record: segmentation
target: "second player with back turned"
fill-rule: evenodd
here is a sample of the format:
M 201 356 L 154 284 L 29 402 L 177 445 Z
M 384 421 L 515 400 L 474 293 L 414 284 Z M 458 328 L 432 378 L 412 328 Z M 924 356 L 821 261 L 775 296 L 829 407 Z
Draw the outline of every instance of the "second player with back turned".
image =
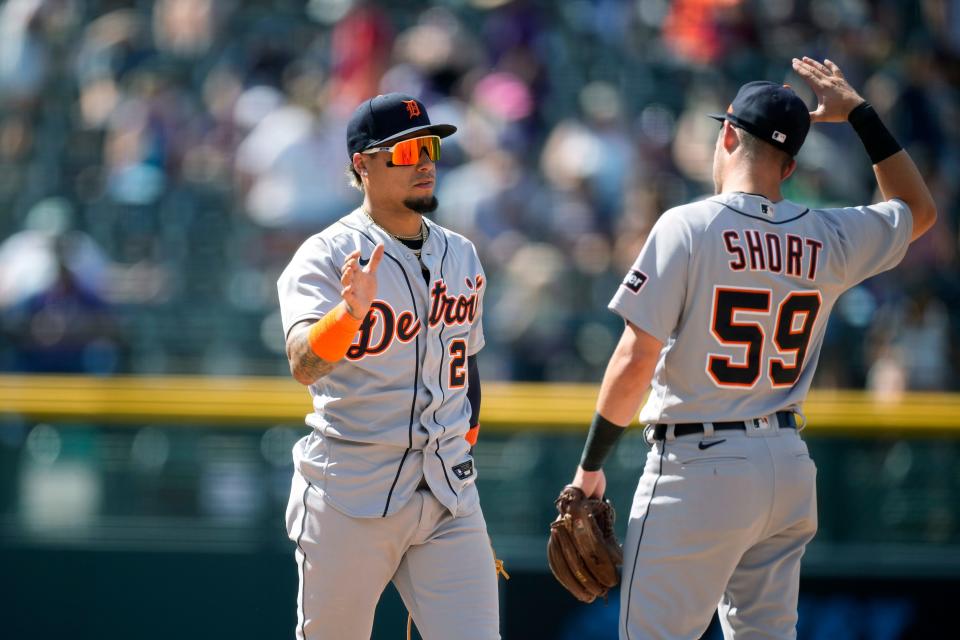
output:
M 605 374 L 583 456 L 572 483 L 588 497 L 604 494 L 603 461 L 635 415 L 648 385 L 651 391 L 639 415 L 651 448 L 634 497 L 624 547 L 619 636 L 623 640 L 700 638 L 716 609 L 726 639 L 796 638 L 800 559 L 817 529 L 815 468 L 801 435 L 800 409 L 811 384 L 829 314 L 840 293 L 869 277 L 898 265 L 911 242 L 931 227 L 937 214 L 933 200 L 909 155 L 898 146 L 871 107 L 852 89 L 835 63 L 794 59 L 793 68 L 812 88 L 820 103 L 812 114 L 791 88 L 766 81 L 744 84 L 721 120 L 714 160 L 715 196 L 667 211 L 658 221 L 609 307 L 627 324 Z M 871 158 L 883 201 L 875 205 L 817 210 L 783 199 L 780 184 L 791 175 L 811 122 L 850 122 Z

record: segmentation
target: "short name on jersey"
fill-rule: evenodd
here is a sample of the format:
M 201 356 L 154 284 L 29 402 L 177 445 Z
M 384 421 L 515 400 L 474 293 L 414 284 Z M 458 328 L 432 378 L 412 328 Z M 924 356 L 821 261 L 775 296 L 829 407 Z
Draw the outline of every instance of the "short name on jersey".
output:
M 348 360 L 359 360 L 368 356 L 374 356 L 384 353 L 397 341 L 407 344 L 414 339 L 422 329 L 422 324 L 413 311 L 405 310 L 398 313 L 387 301 L 375 299 L 361 324 L 356 338 L 345 355 Z M 460 294 L 456 296 L 447 294 L 448 287 L 443 279 L 438 279 L 431 290 L 431 300 L 428 320 L 430 328 L 442 323 L 448 326 L 473 324 L 478 312 L 478 294 L 484 283 L 483 275 L 477 275 L 474 279 L 466 278 L 464 283 L 471 292 L 469 295 Z
M 725 248 L 731 259 L 728 264 L 729 268 L 734 271 L 766 271 L 815 281 L 823 243 L 815 239 L 788 233 L 783 235 L 773 232 L 748 229 L 743 231 L 727 230 L 722 233 Z

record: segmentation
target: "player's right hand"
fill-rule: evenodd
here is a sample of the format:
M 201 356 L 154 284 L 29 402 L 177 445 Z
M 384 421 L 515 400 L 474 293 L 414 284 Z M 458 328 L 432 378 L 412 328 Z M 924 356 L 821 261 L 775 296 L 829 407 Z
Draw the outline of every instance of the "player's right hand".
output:
M 587 471 L 578 466 L 574 479 L 570 484 L 582 490 L 587 498 L 602 498 L 605 492 L 606 484 L 605 474 L 602 469 L 595 471 Z
M 354 318 L 361 320 L 365 317 L 377 293 L 377 282 L 376 273 L 384 253 L 384 244 L 377 244 L 365 266 L 360 266 L 361 251 L 357 250 L 348 255 L 342 269 L 341 283 L 343 287 L 341 294 L 342 298 L 347 306 L 347 310 Z
M 794 71 L 804 79 L 818 97 L 818 108 L 810 113 L 811 122 L 846 122 L 851 111 L 865 100 L 851 87 L 836 64 L 826 58 L 822 63 L 807 57 L 800 59 L 794 58 L 792 64 Z

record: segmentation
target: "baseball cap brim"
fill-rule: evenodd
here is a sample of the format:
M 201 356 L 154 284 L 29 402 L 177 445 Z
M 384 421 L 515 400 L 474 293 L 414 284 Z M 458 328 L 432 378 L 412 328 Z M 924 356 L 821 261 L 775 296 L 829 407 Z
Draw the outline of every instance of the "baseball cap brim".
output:
M 728 121 L 736 127 L 742 129 L 751 134 L 758 137 L 772 145 L 783 150 L 782 147 L 766 139 L 766 137 L 763 132 L 758 130 L 754 125 L 739 118 L 730 112 L 725 114 L 707 114 L 707 116 L 720 122 Z
M 417 134 L 424 135 L 436 135 L 442 138 L 448 137 L 457 131 L 457 127 L 447 124 L 431 124 L 412 128 L 402 131 L 383 139 L 370 144 L 367 148 L 387 146 L 406 138 L 413 137 Z

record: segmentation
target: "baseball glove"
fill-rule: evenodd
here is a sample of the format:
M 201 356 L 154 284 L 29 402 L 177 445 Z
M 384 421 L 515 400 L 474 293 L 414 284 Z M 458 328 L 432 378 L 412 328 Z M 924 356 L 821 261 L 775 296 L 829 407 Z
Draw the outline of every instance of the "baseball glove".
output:
M 578 599 L 588 603 L 605 594 L 619 583 L 618 567 L 622 564 L 622 551 L 614 533 L 615 510 L 607 499 L 587 498 L 582 490 L 568 484 L 555 501 L 559 514 L 550 526 L 551 531 L 547 547 L 549 565 L 556 579 Z

